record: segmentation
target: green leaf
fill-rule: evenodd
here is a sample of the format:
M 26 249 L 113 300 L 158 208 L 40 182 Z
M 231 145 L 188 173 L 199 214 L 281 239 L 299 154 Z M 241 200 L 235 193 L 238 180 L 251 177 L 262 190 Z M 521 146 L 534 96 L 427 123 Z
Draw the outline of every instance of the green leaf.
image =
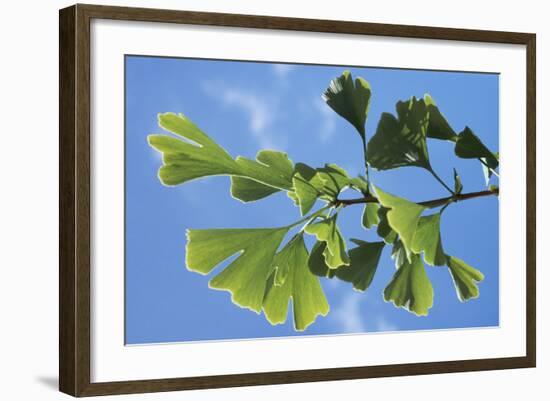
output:
M 366 291 L 370 285 L 376 272 L 381 254 L 385 244 L 384 242 L 369 242 L 353 239 L 351 240 L 358 246 L 353 248 L 349 251 L 350 261 L 350 266 L 340 266 L 336 271 L 336 276 L 341 280 L 352 283 L 355 289 L 361 291 Z
M 416 166 L 431 170 L 426 141 L 429 118 L 429 114 L 424 100 L 418 100 L 413 96 L 410 100 L 396 103 L 397 118 L 388 113 L 383 113 L 378 124 L 375 134 L 368 143 L 367 158 L 369 165 L 379 170 L 386 170 L 406 166 Z
M 424 260 L 427 264 L 441 266 L 446 264 L 447 260 L 446 256 L 443 250 L 440 232 L 440 219 L 441 215 L 439 212 L 431 215 L 424 216 L 419 219 L 413 239 L 411 249 L 413 252 L 418 254 L 424 251 Z
M 479 291 L 477 286 L 477 282 L 481 282 L 484 278 L 484 275 L 478 270 L 472 267 L 460 259 L 452 256 L 447 256 L 447 262 L 456 290 L 458 298 L 463 302 L 468 301 L 466 300 L 477 298 L 479 295 Z
M 333 216 L 305 226 L 305 232 L 314 235 L 318 241 L 326 242 L 326 247 L 323 253 L 327 265 L 331 268 L 337 268 L 343 265 L 349 265 L 350 261 L 348 256 L 345 242 L 336 223 L 337 214 Z
M 198 178 L 207 176 L 238 173 L 239 169 L 237 164 L 225 150 L 213 141 L 188 119 L 183 114 L 165 113 L 158 116 L 159 126 L 187 140 L 182 140 L 166 135 L 149 135 L 148 140 L 150 145 L 163 154 L 163 165 L 159 170 L 159 178 L 164 185 L 177 185 Z
M 484 159 L 489 167 L 495 169 L 499 163 L 497 158 L 482 142 L 473 132 L 469 127 L 466 127 L 458 136 L 455 147 L 455 154 L 459 157 L 467 159 Z
M 339 194 L 342 190 L 351 185 L 351 180 L 349 176 L 345 170 L 335 164 L 327 164 L 323 167 L 317 169 L 317 174 L 319 178 L 320 178 L 324 185 L 323 190 L 326 193 L 332 193 Z
M 393 244 L 392 250 L 391 253 L 391 258 L 395 261 L 395 265 L 396 269 L 400 268 L 407 260 L 407 254 L 402 242 L 398 239 Z
M 384 292 L 384 298 L 386 302 L 391 302 L 397 307 L 401 307 L 419 316 L 426 316 L 433 303 L 433 287 L 426 273 L 424 265 L 420 257 L 413 254 L 410 262 L 405 260 L 402 266 L 398 268 Z
M 323 98 L 330 107 L 338 114 L 352 124 L 363 138 L 365 137 L 365 124 L 369 108 L 371 95 L 371 89 L 369 83 L 362 78 L 356 78 L 354 81 L 350 71 L 345 71 L 341 76 L 332 80 L 329 86 L 323 94 Z
M 211 288 L 229 291 L 232 295 L 232 301 L 239 306 L 251 309 L 259 313 L 261 309 L 267 281 L 272 271 L 272 261 L 277 250 L 289 228 L 285 227 L 282 228 L 260 229 L 219 229 L 187 230 L 186 263 L 188 270 L 208 275 L 218 264 L 236 254 L 240 255 L 222 271 L 210 280 L 209 284 Z
M 312 273 L 318 276 L 332 278 L 335 276 L 344 281 L 352 283 L 354 288 L 359 291 L 366 291 L 370 285 L 376 272 L 381 254 L 385 244 L 384 242 L 367 242 L 355 239 L 351 240 L 358 246 L 353 248 L 349 251 L 350 263 L 348 266 L 344 265 L 336 269 L 329 268 L 326 263 L 322 253 L 326 245 L 322 242 L 316 242 L 311 252 L 308 262 L 309 268 Z
M 387 218 L 387 214 L 390 209 L 382 207 L 380 207 L 378 211 L 379 223 L 378 222 L 377 234 L 383 239 L 385 243 L 389 244 L 393 244 L 397 238 L 397 234 L 390 226 Z
M 459 194 L 461 193 L 463 189 L 463 185 L 461 181 L 461 179 L 456 170 L 457 169 L 453 169 L 454 173 L 454 190 L 455 194 Z
M 387 220 L 389 225 L 399 236 L 410 260 L 412 249 L 413 238 L 420 216 L 426 208 L 425 207 L 407 200 L 385 192 L 375 186 L 376 194 L 381 205 L 389 210 L 387 212 Z
M 369 202 L 365 204 L 362 217 L 362 226 L 369 230 L 373 226 L 378 224 L 380 220 L 378 214 L 379 206 L 377 203 Z
M 257 181 L 237 176 L 231 176 L 231 195 L 235 198 L 244 202 L 250 202 L 262 199 L 275 193 L 280 191 L 280 189 L 263 184 Z
M 289 189 L 292 184 L 292 176 L 294 171 L 294 167 L 292 161 L 288 157 L 286 153 L 270 150 L 260 150 L 256 157 L 256 162 L 242 157 L 237 157 L 237 162 L 240 166 L 242 174 L 254 178 L 252 179 L 244 178 L 237 176 L 231 176 L 231 193 L 233 197 L 246 202 L 258 200 L 277 192 L 282 188 Z M 266 185 L 262 183 L 271 184 Z
M 315 169 L 303 163 L 297 163 L 292 181 L 297 202 L 300 207 L 302 215 L 305 215 L 313 206 L 318 198 L 328 201 L 333 201 L 341 190 L 350 184 L 350 179 L 345 170 L 335 165 L 329 164 L 322 168 Z
M 312 274 L 316 275 L 316 276 L 332 278 L 335 276 L 337 269 L 329 268 L 326 263 L 324 253 L 326 249 L 326 242 L 316 241 L 310 253 L 308 260 L 308 266 Z
M 319 190 L 298 172 L 293 176 L 293 182 L 294 190 L 300 209 L 302 215 L 306 215 L 311 209 L 315 203 L 317 199 L 320 194 Z
M 160 127 L 185 139 L 183 140 L 167 135 L 149 135 L 148 140 L 150 145 L 163 154 L 163 165 L 159 170 L 159 178 L 164 185 L 178 185 L 194 179 L 208 176 L 225 175 L 233 176 L 231 192 L 234 197 L 246 202 L 260 199 L 280 190 L 291 190 L 294 166 L 285 153 L 271 150 L 263 150 L 258 153 L 255 161 L 241 156 L 234 159 L 220 146 L 205 134 L 187 118 L 183 114 L 165 113 L 158 116 Z
M 449 124 L 447 120 L 440 111 L 437 106 L 435 102 L 431 96 L 425 93 L 424 99 L 429 115 L 429 122 L 427 130 L 427 137 L 444 140 L 455 141 L 456 133 Z
M 303 331 L 314 321 L 318 315 L 326 316 L 329 311 L 329 306 L 318 278 L 311 274 L 308 268 L 308 253 L 301 233 L 295 237 L 275 256 L 273 264 L 276 268 L 269 281 L 263 302 L 263 309 L 267 319 L 272 324 L 280 324 L 285 322 L 287 317 L 289 300 L 291 299 L 293 304 L 294 326 L 296 330 Z M 285 280 L 277 279 L 281 271 L 285 272 Z

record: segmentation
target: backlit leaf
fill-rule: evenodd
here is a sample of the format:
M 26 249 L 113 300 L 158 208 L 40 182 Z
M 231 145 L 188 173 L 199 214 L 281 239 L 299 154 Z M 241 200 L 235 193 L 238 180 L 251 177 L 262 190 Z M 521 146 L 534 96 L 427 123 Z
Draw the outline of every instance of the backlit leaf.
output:
M 386 302 L 391 302 L 397 307 L 401 307 L 419 316 L 424 316 L 428 314 L 428 310 L 433 306 L 433 287 L 426 273 L 424 265 L 421 259 L 418 255 L 413 254 L 410 262 L 405 260 L 403 264 L 395 273 L 390 282 L 384 291 L 384 298 Z
M 345 71 L 341 76 L 332 80 L 329 86 L 323 94 L 323 98 L 330 107 L 338 114 L 352 124 L 363 138 L 365 137 L 365 124 L 370 104 L 371 90 L 369 83 L 362 78 L 356 78 L 354 81 L 350 71 Z
M 188 270 L 208 275 L 218 264 L 236 254 L 240 255 L 224 269 L 210 280 L 209 284 L 211 288 L 229 291 L 232 295 L 232 301 L 239 306 L 251 309 L 259 313 L 261 309 L 267 281 L 272 271 L 272 261 L 277 250 L 289 228 L 257 229 L 205 229 L 195 230 L 191 229 L 187 231 L 186 262 Z
M 408 258 L 410 259 L 413 238 L 420 216 L 426 208 L 420 205 L 407 200 L 385 192 L 375 186 L 376 194 L 381 205 L 385 208 L 389 209 L 387 212 L 387 220 L 389 225 L 399 236 L 407 252 Z
M 479 294 L 477 283 L 482 281 L 484 279 L 484 275 L 478 270 L 472 267 L 460 259 L 452 256 L 447 256 L 447 264 L 453 280 L 458 298 L 463 302 L 472 299 L 477 298 Z
M 367 158 L 369 165 L 379 170 L 386 170 L 406 166 L 416 166 L 431 169 L 429 159 L 426 141 L 429 118 L 428 108 L 423 100 L 412 97 L 409 101 L 396 103 L 397 118 L 390 113 L 383 113 L 378 124 L 375 134 L 368 143 Z
M 420 217 L 412 242 L 411 249 L 413 252 L 418 254 L 424 251 L 424 260 L 427 264 L 441 266 L 446 264 L 447 260 L 446 256 L 443 250 L 440 232 L 440 213 L 436 213 L 431 215 Z
M 269 280 L 263 302 L 263 310 L 269 322 L 273 324 L 280 324 L 286 321 L 288 310 L 289 300 L 293 301 L 294 326 L 296 330 L 303 331 L 314 321 L 318 315 L 326 316 L 329 311 L 329 306 L 319 281 L 308 269 L 308 253 L 304 243 L 303 235 L 299 234 L 294 238 L 274 257 L 273 264 L 276 269 Z M 281 271 L 285 272 L 284 280 L 277 279 Z
M 291 190 L 294 166 L 285 153 L 271 150 L 263 150 L 257 153 L 256 160 L 251 160 L 241 156 L 234 159 L 220 146 L 203 132 L 183 114 L 165 113 L 158 116 L 159 126 L 184 139 L 177 138 L 167 135 L 149 135 L 148 140 L 150 145 L 163 154 L 163 165 L 159 170 L 159 178 L 164 185 L 178 185 L 197 178 L 220 175 L 228 175 L 241 178 L 233 179 L 231 192 L 233 196 L 246 202 L 262 198 L 280 190 Z
M 310 224 L 305 227 L 305 231 L 309 234 L 315 235 L 318 241 L 324 242 L 326 243 L 326 247 L 323 253 L 327 265 L 331 268 L 337 268 L 343 265 L 349 265 L 349 256 L 348 256 L 345 242 L 340 232 L 336 223 L 337 214 L 333 216 Z

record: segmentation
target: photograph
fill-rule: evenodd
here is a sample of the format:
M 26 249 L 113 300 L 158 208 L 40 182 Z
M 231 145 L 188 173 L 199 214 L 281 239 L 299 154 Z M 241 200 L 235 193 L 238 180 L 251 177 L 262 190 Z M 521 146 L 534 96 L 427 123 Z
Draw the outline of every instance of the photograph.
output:
M 356 335 L 368 336 L 396 332 L 500 327 L 499 212 L 499 167 L 500 73 L 493 71 L 457 71 L 379 67 L 375 65 L 331 65 L 290 63 L 285 60 L 266 61 L 209 59 L 126 54 L 124 58 L 124 343 L 128 345 L 230 340 L 235 341 L 297 337 Z

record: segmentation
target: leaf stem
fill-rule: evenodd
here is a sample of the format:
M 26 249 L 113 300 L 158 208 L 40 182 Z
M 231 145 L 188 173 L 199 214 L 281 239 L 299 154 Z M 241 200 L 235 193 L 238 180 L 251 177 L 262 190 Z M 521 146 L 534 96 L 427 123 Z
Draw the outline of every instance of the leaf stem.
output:
M 470 199 L 488 196 L 498 196 L 499 192 L 498 188 L 495 189 L 468 193 L 457 194 L 447 197 L 424 201 L 416 203 L 427 208 L 435 208 L 449 203 L 462 201 Z M 379 200 L 375 197 L 370 195 L 361 198 L 336 200 L 337 205 L 347 206 L 355 204 L 375 203 L 379 203 Z
M 448 186 L 445 183 L 437 174 L 431 167 L 428 171 L 429 171 L 440 184 L 452 194 L 454 195 L 454 191 Z
M 335 205 L 329 204 L 328 204 L 315 212 L 310 214 L 311 215 L 306 216 L 299 220 L 295 222 L 284 227 L 285 228 L 291 228 L 304 222 L 312 219 L 316 217 L 326 210 L 334 206 Z

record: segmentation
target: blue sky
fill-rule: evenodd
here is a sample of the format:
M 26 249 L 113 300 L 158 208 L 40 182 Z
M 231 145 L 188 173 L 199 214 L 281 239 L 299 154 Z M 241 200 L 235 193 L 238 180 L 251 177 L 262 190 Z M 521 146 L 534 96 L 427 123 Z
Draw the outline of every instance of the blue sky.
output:
M 389 247 L 384 250 L 374 281 L 366 293 L 355 292 L 348 283 L 337 280 L 321 280 L 332 311 L 325 317 L 321 317 L 303 333 L 294 332 L 291 315 L 285 325 L 271 326 L 264 317 L 231 304 L 229 292 L 210 290 L 207 284 L 210 277 L 190 272 L 185 267 L 185 230 L 190 228 L 276 227 L 298 220 L 299 212 L 282 192 L 247 205 L 229 197 L 229 177 L 210 177 L 170 188 L 162 186 L 156 176 L 162 157 L 147 144 L 147 135 L 161 132 L 156 117 L 159 112 L 182 112 L 234 156 L 241 155 L 253 158 L 258 150 L 268 148 L 286 151 L 293 161 L 319 167 L 328 162 L 339 164 L 354 176 L 362 172 L 363 160 L 360 138 L 351 125 L 334 113 L 320 98 L 331 80 L 347 69 L 370 82 L 372 90 L 371 106 L 366 126 L 368 139 L 372 135 L 382 112 L 395 112 L 395 101 L 430 93 L 457 132 L 468 125 L 492 151 L 498 151 L 498 75 L 490 74 L 262 63 L 126 56 L 126 344 L 352 333 L 402 330 L 440 329 L 494 326 L 499 325 L 498 258 L 498 199 L 492 196 L 450 205 L 442 217 L 442 238 L 445 251 L 464 260 L 485 274 L 478 299 L 463 303 L 458 300 L 447 267 L 426 267 L 435 291 L 434 305 L 428 317 L 418 317 L 383 300 L 382 292 L 395 270 Z M 376 185 L 388 192 L 417 201 L 447 196 L 446 192 L 425 170 L 412 167 L 370 174 Z M 483 190 L 485 186 L 479 162 L 455 158 L 452 144 L 429 140 L 430 159 L 435 170 L 451 186 L 454 166 L 461 176 L 465 192 Z M 377 240 L 376 234 L 360 227 L 361 208 L 348 207 L 338 218 L 344 237 Z

